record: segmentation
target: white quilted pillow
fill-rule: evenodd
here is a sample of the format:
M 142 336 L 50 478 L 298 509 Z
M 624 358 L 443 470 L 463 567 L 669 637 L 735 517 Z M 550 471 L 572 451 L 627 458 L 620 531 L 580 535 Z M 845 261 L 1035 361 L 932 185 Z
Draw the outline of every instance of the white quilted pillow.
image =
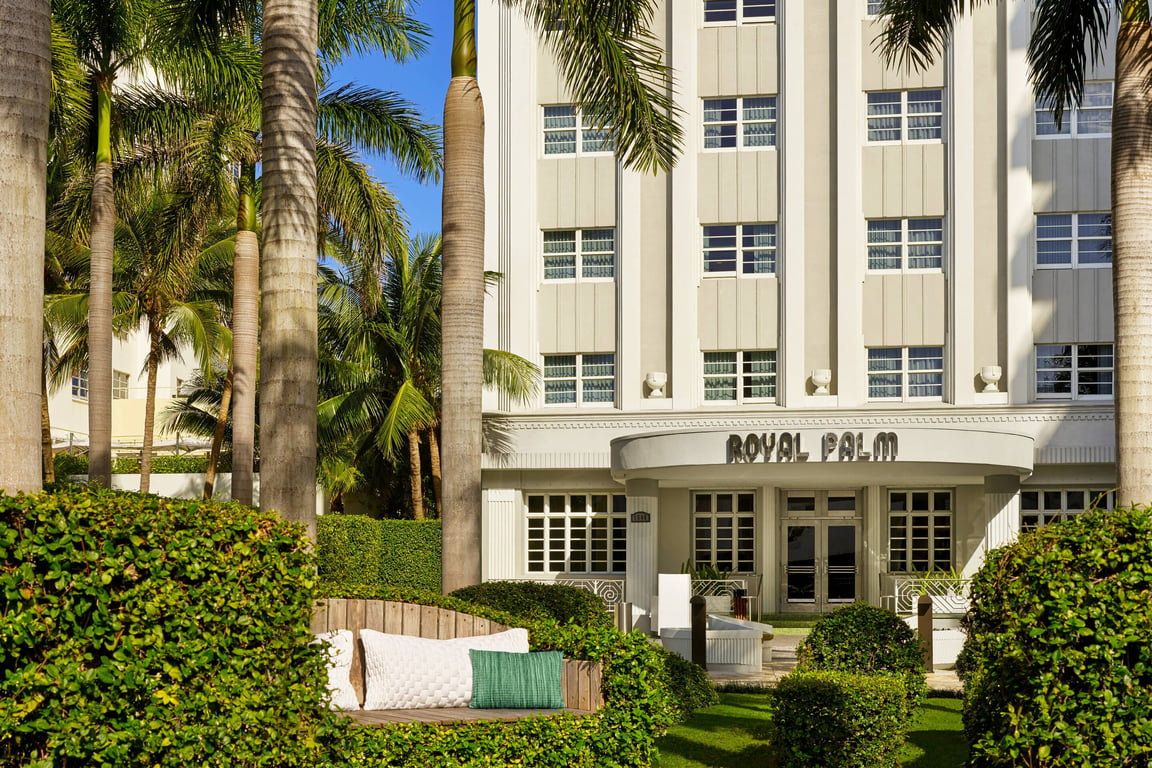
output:
M 347 628 L 317 635 L 312 644 L 327 643 L 328 660 L 328 688 L 331 695 L 330 707 L 335 710 L 356 710 L 360 708 L 358 699 L 350 679 L 350 674 L 353 657 L 353 632 Z
M 525 653 L 529 650 L 527 629 L 517 628 L 490 635 L 440 640 L 382 633 L 367 629 L 361 630 L 360 635 L 364 650 L 366 679 L 364 710 L 446 707 L 467 707 L 472 697 L 472 670 L 468 649 L 477 649 Z

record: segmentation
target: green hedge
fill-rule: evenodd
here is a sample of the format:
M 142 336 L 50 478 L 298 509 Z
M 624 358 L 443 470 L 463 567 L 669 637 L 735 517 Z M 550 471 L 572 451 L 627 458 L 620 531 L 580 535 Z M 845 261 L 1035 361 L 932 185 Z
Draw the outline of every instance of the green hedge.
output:
M 527 618 L 556 620 L 559 624 L 578 623 L 586 626 L 613 627 L 614 623 L 603 599 L 588 590 L 560 583 L 546 584 L 534 582 L 491 581 L 459 589 L 450 594 L 454 597 L 473 604 L 486 606 Z
M 152 457 L 152 473 L 157 474 L 206 474 L 209 457 L 204 455 L 182 456 L 157 455 Z M 86 455 L 59 453 L 54 456 L 54 468 L 57 478 L 62 480 L 71 475 L 86 475 L 88 471 L 88 459 Z M 112 464 L 112 474 L 139 474 L 139 456 L 123 456 L 115 459 Z M 221 454 L 217 466 L 218 472 L 231 472 L 231 454 Z
M 0 498 L 0 589 L 5 597 L 0 632 L 0 764 L 48 766 L 306 766 L 319 759 L 317 735 L 329 731 L 332 716 L 318 707 L 326 687 L 325 663 L 315 646 L 309 646 L 308 622 L 315 595 L 314 561 L 300 528 L 240 505 L 169 499 L 81 487 L 68 487 L 53 493 Z
M 975 766 L 1148 766 L 1152 759 L 1152 509 L 1141 507 L 1135 509 L 1099 510 L 1022 535 L 1016 543 L 992 552 L 972 582 L 972 606 L 966 620 L 968 639 L 962 657 L 966 691 L 964 720 Z
M 357 515 L 328 514 L 317 519 L 318 572 L 321 590 L 327 594 L 350 589 L 376 590 L 390 588 L 425 590 L 439 592 L 441 585 L 441 525 L 438 521 L 379 520 Z
M 904 676 L 892 674 L 856 674 L 835 671 L 797 672 L 785 676 L 768 696 L 773 711 L 769 737 L 780 768 L 893 768 L 898 765 L 896 755 L 905 739 L 912 715 Z

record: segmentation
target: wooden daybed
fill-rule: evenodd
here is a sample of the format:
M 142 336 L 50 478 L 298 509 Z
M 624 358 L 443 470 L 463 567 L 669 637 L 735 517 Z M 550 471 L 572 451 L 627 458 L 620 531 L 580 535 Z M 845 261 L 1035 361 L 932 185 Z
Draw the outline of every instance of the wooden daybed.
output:
M 359 701 L 364 702 L 364 676 L 363 649 L 359 635 L 360 630 L 367 628 L 387 633 L 432 639 L 447 639 L 491 634 L 507 630 L 506 626 L 475 616 L 432 606 L 377 600 L 345 599 L 326 599 L 318 602 L 313 613 L 311 630 L 316 634 L 341 629 L 353 630 L 354 636 L 354 653 L 351 671 L 351 680 Z M 535 716 L 545 716 L 565 712 L 581 715 L 591 714 L 604 706 L 601 690 L 602 669 L 600 663 L 564 659 L 562 687 L 567 708 L 546 710 L 446 708 L 343 711 L 339 713 L 362 725 L 383 725 L 391 723 L 454 723 L 482 720 L 513 720 Z

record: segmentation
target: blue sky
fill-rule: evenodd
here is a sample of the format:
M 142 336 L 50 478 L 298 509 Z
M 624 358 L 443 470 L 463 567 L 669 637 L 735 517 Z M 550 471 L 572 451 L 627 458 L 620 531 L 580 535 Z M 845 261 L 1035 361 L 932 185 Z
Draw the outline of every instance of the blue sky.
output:
M 387 91 L 395 91 L 416 105 L 430 122 L 441 124 L 444 98 L 450 77 L 450 53 L 452 29 L 452 2 L 448 0 L 424 0 L 415 5 L 415 17 L 431 28 L 432 36 L 426 52 L 419 59 L 400 65 L 379 55 L 346 62 L 334 72 L 332 83 L 354 82 Z M 439 233 L 441 218 L 441 197 L 439 185 L 424 185 L 402 176 L 388 156 L 370 155 L 365 158 L 373 170 L 373 174 L 395 193 L 409 215 L 411 233 Z

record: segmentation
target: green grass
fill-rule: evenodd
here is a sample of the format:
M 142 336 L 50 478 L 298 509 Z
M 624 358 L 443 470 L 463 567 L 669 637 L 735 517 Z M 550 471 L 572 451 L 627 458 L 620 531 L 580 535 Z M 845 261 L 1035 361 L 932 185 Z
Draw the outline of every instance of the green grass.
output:
M 764 693 L 720 693 L 721 704 L 696 712 L 687 722 L 673 728 L 657 742 L 660 750 L 659 768 L 739 768 L 769 765 L 769 748 L 766 738 L 769 716 Z M 902 768 L 958 768 L 967 760 L 967 747 L 963 739 L 960 715 L 961 701 L 957 699 L 933 699 L 927 700 L 921 708 L 900 756 Z
M 812 628 L 823 616 L 823 614 L 775 614 L 765 613 L 760 616 L 759 621 L 771 625 L 775 628 Z

